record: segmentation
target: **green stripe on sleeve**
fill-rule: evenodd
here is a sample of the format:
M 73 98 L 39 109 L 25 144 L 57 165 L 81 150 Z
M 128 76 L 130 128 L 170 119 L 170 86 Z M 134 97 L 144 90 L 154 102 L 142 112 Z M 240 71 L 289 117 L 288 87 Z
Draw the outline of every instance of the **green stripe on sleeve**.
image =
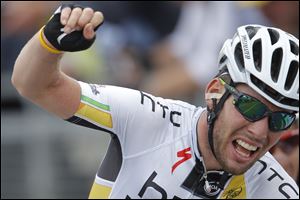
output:
M 110 107 L 109 106 L 96 101 L 86 96 L 82 95 L 81 96 L 81 100 L 82 100 L 97 107 L 98 108 L 108 111 L 110 111 Z

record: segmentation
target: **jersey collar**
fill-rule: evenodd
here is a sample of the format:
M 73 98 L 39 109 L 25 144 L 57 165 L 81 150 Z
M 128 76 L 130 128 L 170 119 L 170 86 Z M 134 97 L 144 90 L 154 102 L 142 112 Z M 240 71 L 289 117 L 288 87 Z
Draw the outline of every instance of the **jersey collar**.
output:
M 195 156 L 200 160 L 202 160 L 201 155 L 198 144 L 197 126 L 199 119 L 202 113 L 204 113 L 203 111 L 207 110 L 205 109 L 207 108 L 198 107 L 195 111 L 192 120 L 192 130 L 191 135 L 192 149 L 194 153 Z

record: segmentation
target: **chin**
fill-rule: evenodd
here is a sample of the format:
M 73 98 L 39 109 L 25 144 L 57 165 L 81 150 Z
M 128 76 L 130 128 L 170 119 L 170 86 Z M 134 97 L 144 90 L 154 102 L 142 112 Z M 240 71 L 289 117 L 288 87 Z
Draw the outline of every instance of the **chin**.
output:
M 252 165 L 253 167 L 253 164 L 252 163 L 247 165 L 247 166 L 242 165 L 238 163 L 232 163 L 231 165 L 229 164 L 226 165 L 226 163 L 223 167 L 223 170 L 228 172 L 234 175 L 239 175 L 244 174 L 247 170 L 251 168 Z
M 253 167 L 253 163 L 243 164 L 237 162 L 232 160 L 223 160 L 222 158 L 220 164 L 223 170 L 234 175 L 239 175 L 243 174 L 249 169 L 250 169 L 252 165 Z
M 232 174 L 233 175 L 241 175 L 245 173 L 249 168 L 246 169 L 242 168 L 244 169 L 233 167 L 224 167 L 224 170 L 227 171 L 227 172 Z

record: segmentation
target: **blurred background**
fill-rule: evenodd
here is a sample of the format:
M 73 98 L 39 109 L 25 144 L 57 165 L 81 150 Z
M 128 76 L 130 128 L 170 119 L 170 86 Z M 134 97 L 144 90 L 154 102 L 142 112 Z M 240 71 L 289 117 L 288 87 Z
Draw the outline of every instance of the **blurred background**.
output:
M 211 1 L 150 1 L 144 2 L 132 1 L 76 1 L 78 5 L 89 6 L 104 13 L 105 23 L 97 30 L 97 38 L 94 45 L 88 50 L 77 53 L 66 53 L 61 64 L 63 71 L 76 79 L 90 83 L 109 84 L 143 90 L 158 96 L 186 101 L 197 106 L 205 106 L 203 98 L 203 92 L 207 83 L 217 72 L 217 63 L 218 53 L 224 41 L 233 37 L 237 27 L 244 24 L 259 24 L 278 27 L 294 35 L 299 39 L 299 1 L 245 1 L 241 2 Z M 108 134 L 70 124 L 48 113 L 19 96 L 10 81 L 14 63 L 20 51 L 24 45 L 46 22 L 60 4 L 73 2 L 51 1 L 1 1 L 1 198 L 65 198 L 80 199 L 87 198 L 98 168 L 105 155 L 110 139 Z

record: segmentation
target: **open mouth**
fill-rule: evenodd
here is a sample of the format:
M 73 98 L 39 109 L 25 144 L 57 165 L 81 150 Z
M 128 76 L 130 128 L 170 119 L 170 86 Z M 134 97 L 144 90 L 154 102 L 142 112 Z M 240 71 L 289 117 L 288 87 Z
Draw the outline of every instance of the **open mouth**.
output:
M 233 144 L 237 153 L 242 157 L 248 159 L 256 152 L 258 151 L 259 147 L 255 146 L 252 145 L 240 139 L 238 139 L 233 141 Z

